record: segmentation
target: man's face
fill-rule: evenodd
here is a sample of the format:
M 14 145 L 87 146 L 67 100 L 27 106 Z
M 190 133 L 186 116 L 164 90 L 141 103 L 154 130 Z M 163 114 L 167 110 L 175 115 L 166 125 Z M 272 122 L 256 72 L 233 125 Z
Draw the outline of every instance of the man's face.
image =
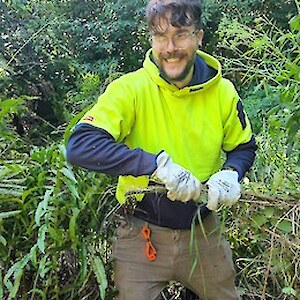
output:
M 152 33 L 152 41 L 153 57 L 163 77 L 171 83 L 175 84 L 177 87 L 181 88 L 187 85 L 190 81 L 192 77 L 195 58 L 196 56 L 196 51 L 201 44 L 203 36 L 203 30 L 195 31 L 195 26 L 175 27 L 170 24 L 169 19 L 161 19 L 159 25 L 159 31 Z

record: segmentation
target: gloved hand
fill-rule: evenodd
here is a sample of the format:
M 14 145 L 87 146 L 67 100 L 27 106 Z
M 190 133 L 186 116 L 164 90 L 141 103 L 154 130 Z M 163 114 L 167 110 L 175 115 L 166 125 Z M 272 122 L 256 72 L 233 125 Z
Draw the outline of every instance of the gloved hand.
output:
M 237 202 L 241 195 L 241 189 L 240 184 L 238 181 L 238 172 L 234 171 L 226 170 L 222 170 L 213 175 L 209 179 L 206 184 L 208 187 L 208 200 L 207 207 L 211 210 L 217 210 L 218 204 L 221 203 L 227 206 L 231 206 Z
M 185 202 L 192 199 L 196 200 L 199 198 L 202 187 L 201 182 L 190 173 L 190 172 L 179 165 L 174 163 L 171 157 L 164 151 L 160 154 L 159 154 L 156 160 L 157 164 L 157 168 L 151 177 L 155 180 L 156 179 L 163 183 L 168 191 L 166 196 L 172 201 L 176 200 L 180 201 Z

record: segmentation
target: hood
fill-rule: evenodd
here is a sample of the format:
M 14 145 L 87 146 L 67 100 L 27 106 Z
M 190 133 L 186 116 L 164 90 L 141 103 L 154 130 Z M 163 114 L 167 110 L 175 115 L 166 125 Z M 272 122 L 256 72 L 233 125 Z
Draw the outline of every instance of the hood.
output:
M 156 65 L 153 62 L 151 58 L 152 56 L 152 49 L 149 49 L 146 54 L 146 56 L 143 65 L 144 68 L 155 83 L 163 89 L 167 89 L 176 94 L 178 94 L 177 96 L 186 94 L 192 92 L 203 90 L 208 88 L 213 85 L 217 82 L 222 78 L 221 69 L 221 65 L 219 61 L 212 56 L 202 51 L 197 50 L 197 55 L 201 57 L 208 66 L 216 70 L 216 75 L 209 80 L 203 83 L 194 85 L 190 85 L 180 89 L 173 84 L 171 84 L 164 79 L 160 76 L 160 72 Z

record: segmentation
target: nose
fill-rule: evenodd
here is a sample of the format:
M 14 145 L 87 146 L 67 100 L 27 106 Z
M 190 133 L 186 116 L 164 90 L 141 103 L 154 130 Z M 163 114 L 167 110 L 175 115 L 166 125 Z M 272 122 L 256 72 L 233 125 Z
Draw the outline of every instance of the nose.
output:
M 176 47 L 172 38 L 169 38 L 167 42 L 164 50 L 167 52 L 171 52 L 175 50 L 176 48 Z

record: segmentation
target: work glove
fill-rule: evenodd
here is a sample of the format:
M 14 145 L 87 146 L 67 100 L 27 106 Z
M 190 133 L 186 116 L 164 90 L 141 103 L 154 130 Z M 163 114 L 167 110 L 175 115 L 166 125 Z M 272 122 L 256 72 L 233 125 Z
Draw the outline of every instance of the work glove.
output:
M 185 202 L 189 200 L 196 200 L 199 198 L 202 187 L 201 182 L 190 173 L 190 172 L 179 165 L 174 163 L 171 157 L 164 151 L 159 154 L 156 160 L 157 168 L 151 177 L 155 180 L 160 182 L 164 184 L 167 190 L 167 197 L 172 201 L 176 200 L 180 201 Z
M 237 202 L 241 195 L 241 189 L 240 184 L 238 181 L 238 171 L 222 170 L 213 175 L 209 179 L 206 184 L 208 188 L 208 200 L 207 207 L 211 210 L 217 210 L 218 205 L 219 203 L 223 204 L 227 206 L 231 206 Z

